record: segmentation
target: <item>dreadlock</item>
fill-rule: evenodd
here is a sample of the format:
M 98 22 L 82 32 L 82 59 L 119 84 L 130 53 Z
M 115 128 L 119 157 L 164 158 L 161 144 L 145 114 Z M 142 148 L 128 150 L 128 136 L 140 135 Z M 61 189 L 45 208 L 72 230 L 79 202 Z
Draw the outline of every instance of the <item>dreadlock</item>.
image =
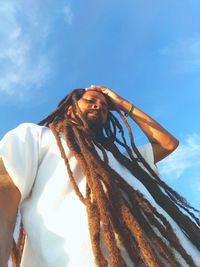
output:
M 120 245 L 124 247 L 127 256 L 132 263 L 131 266 L 144 267 L 166 266 L 181 267 L 181 264 L 175 255 L 180 255 L 190 267 L 197 267 L 192 258 L 183 247 L 177 237 L 171 225 L 164 215 L 158 212 L 156 208 L 137 190 L 132 187 L 109 165 L 108 158 L 106 151 L 110 151 L 116 159 L 132 173 L 146 188 L 159 206 L 165 210 L 176 223 L 191 242 L 200 251 L 200 222 L 195 213 L 199 212 L 188 204 L 186 200 L 161 180 L 142 157 L 134 143 L 132 131 L 126 119 L 117 108 L 115 110 L 119 115 L 126 126 L 129 134 L 131 146 L 129 147 L 126 141 L 123 127 L 113 113 L 109 112 L 108 119 L 101 131 L 97 134 L 91 130 L 81 112 L 77 103 L 86 90 L 77 88 L 64 98 L 53 112 L 38 124 L 43 125 L 50 128 L 54 135 L 62 157 L 65 163 L 70 181 L 77 196 L 87 209 L 89 230 L 91 242 L 96 264 L 99 267 L 129 267 L 120 251 Z M 67 144 L 77 160 L 83 173 L 86 177 L 86 182 L 85 195 L 82 194 L 74 178 L 73 172 L 71 171 L 69 161 L 61 142 L 59 134 L 62 130 Z M 21 258 L 25 234 L 22 225 L 21 227 L 17 245 L 14 242 L 13 253 L 13 267 L 19 267 Z M 101 247 L 102 238 L 104 239 L 109 255 L 109 259 L 104 256 Z M 66 112 L 71 104 L 75 118 L 71 119 L 70 115 Z M 126 156 L 120 152 L 119 145 L 125 149 L 129 157 Z M 102 152 L 103 158 L 100 157 L 97 148 Z M 111 104 L 109 99 L 106 100 Z

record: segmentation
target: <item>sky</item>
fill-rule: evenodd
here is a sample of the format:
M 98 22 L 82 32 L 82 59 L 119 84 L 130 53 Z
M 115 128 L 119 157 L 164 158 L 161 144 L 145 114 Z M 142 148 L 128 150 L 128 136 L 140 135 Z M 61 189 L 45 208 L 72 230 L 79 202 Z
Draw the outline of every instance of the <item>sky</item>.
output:
M 180 144 L 177 150 L 157 165 L 161 178 L 185 197 L 194 206 L 200 210 L 200 126 L 199 122 L 200 106 L 200 18 L 199 14 L 200 4 L 199 0 L 170 0 L 166 1 L 152 0 L 128 0 L 124 1 L 114 0 L 86 0 L 82 1 L 74 0 L 62 0 L 58 1 L 48 0 L 1 0 L 0 11 L 1 22 L 0 27 L 0 138 L 9 130 L 24 122 L 38 122 L 52 111 L 60 100 L 70 91 L 75 88 L 84 88 L 93 84 L 104 85 L 112 89 L 154 118 L 170 132 L 179 139 Z M 145 137 L 135 124 L 130 121 L 132 127 L 136 144 L 139 145 L 147 141 Z

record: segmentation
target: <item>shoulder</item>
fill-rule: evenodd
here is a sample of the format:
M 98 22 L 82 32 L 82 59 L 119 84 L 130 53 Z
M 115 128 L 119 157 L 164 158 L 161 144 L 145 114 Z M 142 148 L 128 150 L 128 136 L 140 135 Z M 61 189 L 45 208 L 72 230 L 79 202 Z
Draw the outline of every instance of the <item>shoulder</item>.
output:
M 22 123 L 10 130 L 5 134 L 1 140 L 0 145 L 0 147 L 4 146 L 4 144 L 10 145 L 8 146 L 12 146 L 16 143 L 20 144 L 20 143 L 24 144 L 28 142 L 40 142 L 41 139 L 44 134 L 46 135 L 46 133 L 50 132 L 50 129 L 44 126 L 40 126 L 36 124 L 32 123 Z
M 28 130 L 39 131 L 43 128 L 44 128 L 44 126 L 40 126 L 34 123 L 24 122 L 26 123 L 22 123 L 15 127 L 13 130 L 26 131 Z
M 46 130 L 48 128 L 44 126 L 40 126 L 34 123 L 22 123 L 18 125 L 14 128 L 9 131 L 8 130 L 8 134 L 14 134 L 23 135 L 21 136 L 28 134 L 28 133 L 33 134 L 39 134 Z

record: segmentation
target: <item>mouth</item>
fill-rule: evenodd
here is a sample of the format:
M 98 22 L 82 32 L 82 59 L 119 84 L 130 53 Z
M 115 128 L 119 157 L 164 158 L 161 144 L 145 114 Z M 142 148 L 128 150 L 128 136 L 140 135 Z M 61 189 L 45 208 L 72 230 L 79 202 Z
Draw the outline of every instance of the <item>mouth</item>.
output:
M 90 110 L 92 111 L 88 111 L 87 115 L 88 119 L 94 121 L 99 122 L 101 119 L 101 117 L 98 111 L 94 110 Z
M 87 114 L 90 114 L 94 116 L 99 116 L 99 112 L 95 111 L 97 110 L 92 110 L 87 112 L 89 113 Z

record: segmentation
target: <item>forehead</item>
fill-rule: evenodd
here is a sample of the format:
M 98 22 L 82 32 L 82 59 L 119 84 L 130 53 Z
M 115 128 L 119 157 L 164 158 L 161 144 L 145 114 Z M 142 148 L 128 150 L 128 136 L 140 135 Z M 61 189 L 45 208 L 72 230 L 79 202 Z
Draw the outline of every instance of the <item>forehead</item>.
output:
M 82 97 L 83 98 L 87 98 L 87 97 L 99 99 L 104 103 L 108 104 L 106 98 L 102 93 L 95 91 L 88 91 L 84 93 Z

